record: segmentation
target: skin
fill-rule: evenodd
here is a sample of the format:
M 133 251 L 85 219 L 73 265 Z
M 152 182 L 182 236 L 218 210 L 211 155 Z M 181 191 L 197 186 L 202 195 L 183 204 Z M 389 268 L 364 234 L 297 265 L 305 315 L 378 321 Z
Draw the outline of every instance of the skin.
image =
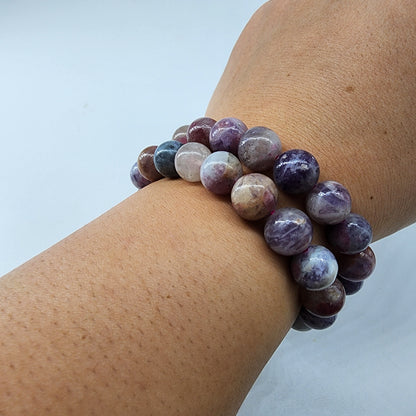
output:
M 227 200 L 208 193 L 201 185 L 163 180 L 141 190 L 77 232 L 0 279 L 0 355 L 3 367 L 0 376 L 0 415 L 36 414 L 165 415 L 235 415 L 252 383 L 288 331 L 298 311 L 298 292 L 287 273 L 287 260 L 268 251 L 258 226 L 248 224 L 235 214 Z M 286 148 L 306 148 L 318 158 L 322 170 L 321 180 L 335 179 L 347 186 L 353 197 L 353 210 L 367 217 L 373 227 L 376 240 L 416 221 L 416 194 L 412 191 L 416 179 L 414 170 L 416 121 L 411 115 L 416 103 L 416 69 L 414 65 L 416 41 L 416 6 L 413 1 L 299 1 L 270 1 L 253 16 L 236 45 L 206 113 L 216 119 L 231 115 L 243 119 L 249 127 L 262 124 L 277 131 Z M 281 197 L 281 205 L 298 203 Z

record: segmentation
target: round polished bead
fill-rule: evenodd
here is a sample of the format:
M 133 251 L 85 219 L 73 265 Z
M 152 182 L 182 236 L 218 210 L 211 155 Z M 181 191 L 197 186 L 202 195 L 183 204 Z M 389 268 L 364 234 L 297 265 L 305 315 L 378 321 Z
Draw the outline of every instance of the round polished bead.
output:
M 376 263 L 376 259 L 375 255 L 373 251 L 369 246 L 363 251 L 355 254 L 349 255 L 337 254 L 337 260 L 339 267 L 339 275 L 346 279 L 353 281 L 361 281 L 367 278 L 371 275 L 374 270 Z
M 210 134 L 210 147 L 213 152 L 218 151 L 226 151 L 232 153 L 237 156 L 238 152 L 238 146 L 242 136 L 247 131 L 247 127 L 241 120 L 231 117 L 227 117 L 229 118 L 224 118 L 216 122 L 211 129 Z
M 315 315 L 325 317 L 332 316 L 338 313 L 342 308 L 345 302 L 346 295 L 344 287 L 340 281 L 337 278 L 330 286 L 322 290 L 313 291 L 302 288 L 300 293 L 302 306 Z
M 241 162 L 249 169 L 255 172 L 264 172 L 272 169 L 275 160 L 282 151 L 282 144 L 277 134 L 273 131 L 265 127 L 257 126 L 246 131 L 239 142 L 238 151 L 238 156 Z
M 200 176 L 201 181 L 204 187 L 215 194 L 225 195 L 230 193 L 235 183 L 243 174 L 242 165 L 236 156 L 229 152 L 223 151 L 219 151 L 213 153 L 207 157 L 201 165 Z
M 178 141 L 183 144 L 187 142 L 188 141 L 187 136 L 188 125 L 184 125 L 175 130 L 174 134 L 173 132 L 172 140 Z
M 258 220 L 268 215 L 276 209 L 278 194 L 276 186 L 270 178 L 260 173 L 252 173 L 243 176 L 237 180 L 233 187 L 231 194 L 231 201 L 234 208 L 241 217 L 248 220 Z
M 132 182 L 136 188 L 141 189 L 146 186 L 150 184 L 151 182 L 143 176 L 140 172 L 138 168 L 137 162 L 135 162 L 132 167 L 130 171 L 130 177 Z
M 307 250 L 293 257 L 291 263 L 291 273 L 294 280 L 301 286 L 309 290 L 321 290 L 326 288 L 334 282 L 336 278 L 338 270 L 338 265 L 335 257 L 331 251 L 324 247 L 319 245 L 310 246 Z
M 351 197 L 347 189 L 339 183 L 334 181 L 325 181 L 317 184 L 309 193 L 306 200 L 306 210 L 308 214 L 312 219 L 321 224 L 336 224 L 344 220 L 351 211 Z
M 296 149 L 292 149 L 281 154 L 276 160 L 273 169 L 273 176 L 276 183 L 285 193 L 294 194 L 299 194 L 308 192 L 314 187 L 318 180 L 320 172 L 319 164 L 313 155 L 304 150 Z
M 139 154 L 137 163 L 139 171 L 142 175 L 144 177 L 152 182 L 159 180 L 163 177 L 157 170 L 154 163 L 154 153 L 158 146 L 148 146 Z
M 362 281 L 351 281 L 343 278 L 339 275 L 338 274 L 337 280 L 339 280 L 343 285 L 347 296 L 352 295 L 358 292 L 363 286 L 364 282 Z
M 168 178 L 176 178 L 179 176 L 175 168 L 175 156 L 177 152 L 182 145 L 179 141 L 171 140 L 163 143 L 159 145 L 155 151 L 154 158 L 154 162 L 155 166 L 159 173 Z
M 299 314 L 304 323 L 312 329 L 320 330 L 325 329 L 333 325 L 336 319 L 337 315 L 335 315 L 328 317 L 319 317 L 311 313 L 307 310 L 304 308 L 302 308 Z
M 338 252 L 346 254 L 355 254 L 365 250 L 372 240 L 372 230 L 370 225 L 364 217 L 354 213 L 350 213 L 341 223 L 327 227 L 327 239 L 330 245 Z
M 302 252 L 307 249 L 312 239 L 313 230 L 311 222 L 308 216 L 300 210 L 295 208 L 281 208 L 277 210 L 267 219 L 264 230 L 264 238 L 271 249 L 277 253 L 282 255 L 291 256 Z
M 183 179 L 190 182 L 200 182 L 200 169 L 203 162 L 212 152 L 204 145 L 200 143 L 194 142 L 188 142 L 181 146 L 177 152 L 175 158 L 175 168 L 179 176 Z
M 191 142 L 196 142 L 204 144 L 206 147 L 210 147 L 210 133 L 211 129 L 216 122 L 217 121 L 213 119 L 208 117 L 202 117 L 193 121 L 189 126 L 187 131 L 188 141 Z
M 293 323 L 291 328 L 298 331 L 307 331 L 311 330 L 311 328 L 305 324 L 305 323 L 300 315 L 298 315 L 294 323 Z

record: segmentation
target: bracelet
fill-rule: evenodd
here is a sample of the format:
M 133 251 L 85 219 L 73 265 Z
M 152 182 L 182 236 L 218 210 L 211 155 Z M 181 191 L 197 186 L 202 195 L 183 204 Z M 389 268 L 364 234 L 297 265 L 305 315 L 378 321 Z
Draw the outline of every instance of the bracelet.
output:
M 157 146 L 149 146 L 140 153 L 130 172 L 132 183 L 140 189 L 162 178 L 181 178 L 190 182 L 201 182 L 206 189 L 218 195 L 230 195 L 233 208 L 244 219 L 250 221 L 265 220 L 264 237 L 267 244 L 275 253 L 290 257 L 290 271 L 293 279 L 300 287 L 301 311 L 291 328 L 302 331 L 327 328 L 335 322 L 338 313 L 344 305 L 346 296 L 357 293 L 374 270 L 376 261 L 374 253 L 369 246 L 372 239 L 372 228 L 365 218 L 351 211 L 351 195 L 343 185 L 334 181 L 319 182 L 320 166 L 314 156 L 305 150 L 292 149 L 282 153 L 282 144 L 277 134 L 268 128 L 259 126 L 248 129 L 240 119 L 229 117 L 217 121 L 207 117 L 201 117 L 187 125 L 179 127 L 174 133 L 172 139 Z M 279 190 L 292 195 L 305 195 L 305 212 L 293 207 L 277 207 Z M 313 233 L 313 222 L 326 228 L 326 239 L 331 250 L 322 245 L 311 245 Z

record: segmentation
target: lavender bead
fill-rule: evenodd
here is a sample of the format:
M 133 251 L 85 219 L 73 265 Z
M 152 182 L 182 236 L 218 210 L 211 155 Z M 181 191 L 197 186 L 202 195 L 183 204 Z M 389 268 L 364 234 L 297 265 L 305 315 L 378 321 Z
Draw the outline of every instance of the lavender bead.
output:
M 178 141 L 183 144 L 185 144 L 188 140 L 187 135 L 188 125 L 184 125 L 175 130 L 174 134 L 173 132 L 172 140 Z
M 305 213 L 295 208 L 282 208 L 275 211 L 268 219 L 265 225 L 264 232 L 264 238 L 271 249 L 277 253 L 282 255 L 291 256 L 303 252 L 309 245 L 312 239 L 312 235 L 313 231 L 311 221 Z
M 228 117 L 230 118 L 224 118 L 216 122 L 211 129 L 210 134 L 210 147 L 213 152 L 218 151 L 226 151 L 232 153 L 237 156 L 238 152 L 238 146 L 242 136 L 247 130 L 247 126 L 240 120 L 236 118 Z
M 308 195 L 306 201 L 306 210 L 308 214 L 312 219 L 321 224 L 336 224 L 344 220 L 351 211 L 351 197 L 347 189 L 339 183 L 334 181 L 325 181 L 317 184 Z
M 230 193 L 234 184 L 243 174 L 242 165 L 236 156 L 229 152 L 223 151 L 219 151 L 213 153 L 207 157 L 201 165 L 200 176 L 203 186 L 210 191 L 216 194 L 225 195 Z
M 179 141 L 171 140 L 163 143 L 159 145 L 155 151 L 154 156 L 154 163 L 156 168 L 159 173 L 165 177 L 170 178 L 176 178 L 179 176 L 175 168 L 174 162 L 176 153 L 182 145 Z
M 325 329 L 333 325 L 336 319 L 337 315 L 334 315 L 330 317 L 319 317 L 311 313 L 304 308 L 302 308 L 299 314 L 304 323 L 308 326 L 313 329 L 320 330 Z
M 138 168 L 137 162 L 135 162 L 132 167 L 130 171 L 130 177 L 133 184 L 136 188 L 141 189 L 146 186 L 150 184 L 151 182 L 143 176 L 140 172 Z
M 305 324 L 305 323 L 300 315 L 298 315 L 295 321 L 292 325 L 292 329 L 299 331 L 307 331 L 311 330 L 311 328 Z
M 371 275 L 374 270 L 376 263 L 376 259 L 375 255 L 373 251 L 369 246 L 363 251 L 355 254 L 349 255 L 338 254 L 336 256 L 339 267 L 339 275 L 348 280 L 355 281 L 361 281 L 367 278 Z
M 139 171 L 141 175 L 152 182 L 159 180 L 163 177 L 157 170 L 154 163 L 154 153 L 158 146 L 148 146 L 139 154 L 137 163 Z
M 246 167 L 255 172 L 264 172 L 272 169 L 275 160 L 282 151 L 282 144 L 277 134 L 273 131 L 265 127 L 258 126 L 250 129 L 245 132 L 240 141 L 238 148 L 238 156 L 240 160 Z
M 317 316 L 326 317 L 336 315 L 342 308 L 344 306 L 346 295 L 344 287 L 338 279 L 335 279 L 334 283 L 322 290 L 313 291 L 302 288 L 300 292 L 300 295 L 302 306 L 310 312 Z
M 213 119 L 208 117 L 202 117 L 193 121 L 189 126 L 187 131 L 188 141 L 191 142 L 196 142 L 204 144 L 208 149 L 210 146 L 210 133 L 211 129 L 216 122 L 217 121 Z
M 236 181 L 231 192 L 231 200 L 233 207 L 242 218 L 249 220 L 258 220 L 268 215 L 276 209 L 278 194 L 277 188 L 272 180 L 268 177 L 259 173 L 251 173 L 243 176 Z
M 294 280 L 301 286 L 309 290 L 321 290 L 326 288 L 334 282 L 336 278 L 338 270 L 338 264 L 332 252 L 323 246 L 315 245 L 316 246 L 311 246 L 303 252 L 293 257 L 291 263 L 291 273 Z
M 336 251 L 346 254 L 355 254 L 365 250 L 372 240 L 372 230 L 370 225 L 365 218 L 357 214 L 351 213 L 340 223 L 335 225 L 328 226 L 326 234 L 328 242 Z
M 212 152 L 204 145 L 200 143 L 194 142 L 189 142 L 181 146 L 177 152 L 175 158 L 175 168 L 180 177 L 185 180 L 191 182 L 200 182 L 200 169 L 203 162 Z
M 344 287 L 347 296 L 352 295 L 358 292 L 362 287 L 364 283 L 363 281 L 352 281 L 342 278 L 339 274 L 337 278 L 340 281 Z
M 301 194 L 309 191 L 314 187 L 318 180 L 320 172 L 319 164 L 312 154 L 306 151 L 298 149 L 294 149 L 282 153 L 276 160 L 273 169 L 273 176 L 276 183 L 285 193 L 294 194 Z

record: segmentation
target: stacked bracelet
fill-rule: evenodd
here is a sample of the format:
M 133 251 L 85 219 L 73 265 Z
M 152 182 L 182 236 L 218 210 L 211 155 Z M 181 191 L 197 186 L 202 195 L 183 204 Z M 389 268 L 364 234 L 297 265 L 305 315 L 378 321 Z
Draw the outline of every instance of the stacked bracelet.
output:
M 282 153 L 281 141 L 275 132 L 265 127 L 254 127 L 250 129 L 240 120 L 235 118 L 226 118 L 216 121 L 206 116 L 176 130 L 172 139 L 157 146 L 149 146 L 141 152 L 130 173 L 133 184 L 139 189 L 162 178 L 180 178 L 192 182 L 201 182 L 206 189 L 218 195 L 230 195 L 233 208 L 243 218 L 250 221 L 265 219 L 264 238 L 270 249 L 279 254 L 291 257 L 290 266 L 292 278 L 299 284 L 302 308 L 292 328 L 299 330 L 323 329 L 332 325 L 345 302 L 345 298 L 361 289 L 363 282 L 375 268 L 375 256 L 369 245 L 372 238 L 372 230 L 365 218 L 351 211 L 351 195 L 343 185 L 334 181 L 319 182 L 320 168 L 314 156 L 305 150 L 293 149 Z M 277 208 L 278 189 L 286 193 L 305 196 L 305 212 L 295 208 L 287 207 Z M 321 245 L 311 245 L 313 230 L 312 222 L 326 226 L 326 239 L 331 250 Z

